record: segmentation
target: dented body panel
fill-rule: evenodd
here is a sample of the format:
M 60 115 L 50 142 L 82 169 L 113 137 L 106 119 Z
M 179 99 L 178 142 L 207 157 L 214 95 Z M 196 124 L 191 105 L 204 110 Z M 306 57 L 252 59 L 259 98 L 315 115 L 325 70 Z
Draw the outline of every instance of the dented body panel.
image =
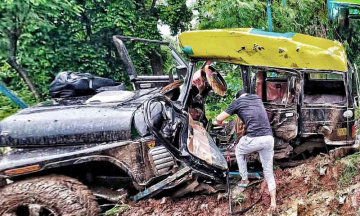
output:
M 322 107 L 302 107 L 301 127 L 302 126 L 301 130 L 302 132 L 301 137 L 305 138 L 314 135 L 320 134 L 324 136 L 324 140 L 326 144 L 331 145 L 342 145 L 353 144 L 354 142 L 351 129 L 355 122 L 354 119 L 347 120 L 343 117 L 343 113 L 348 110 L 354 111 L 353 107 L 349 109 L 345 107 L 328 107 L 324 106 Z
M 227 62 L 244 65 L 272 67 L 279 68 L 306 69 L 322 70 L 347 71 L 347 60 L 345 50 L 341 43 L 311 36 L 289 32 L 287 33 L 281 33 L 267 32 L 256 29 L 240 28 L 236 29 L 206 30 L 185 32 L 179 35 L 179 40 L 181 45 L 185 51 L 191 49 L 188 53 L 191 58 Z

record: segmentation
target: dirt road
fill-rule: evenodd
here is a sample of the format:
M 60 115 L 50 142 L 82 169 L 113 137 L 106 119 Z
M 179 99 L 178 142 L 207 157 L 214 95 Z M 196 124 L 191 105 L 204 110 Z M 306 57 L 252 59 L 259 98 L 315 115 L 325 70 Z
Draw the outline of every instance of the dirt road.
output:
M 355 215 L 360 214 L 360 175 L 358 171 L 360 167 L 360 154 L 356 153 L 340 160 L 331 162 L 328 156 L 319 156 L 298 167 L 281 170 L 279 167 L 275 171 L 275 175 L 277 183 L 278 212 L 274 215 Z M 229 215 L 228 201 L 226 192 L 212 195 L 194 195 L 178 199 L 165 198 L 144 200 L 137 203 L 129 203 L 131 207 L 124 215 Z M 252 203 L 259 199 L 259 203 L 246 212 L 245 215 L 266 215 L 266 211 L 270 203 L 270 199 L 267 189 L 266 181 L 248 188 L 242 193 L 237 192 L 237 188 L 232 188 L 234 210 L 244 209 Z

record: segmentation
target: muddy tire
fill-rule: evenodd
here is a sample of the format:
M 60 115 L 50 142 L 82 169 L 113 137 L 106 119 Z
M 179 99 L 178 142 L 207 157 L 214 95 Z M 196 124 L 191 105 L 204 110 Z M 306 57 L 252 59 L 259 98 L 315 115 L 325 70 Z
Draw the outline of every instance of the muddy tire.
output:
M 49 175 L 51 176 L 37 177 L 15 182 L 0 189 L 0 215 L 60 215 L 64 216 L 77 215 L 82 215 L 97 216 L 99 213 L 99 208 L 94 196 L 90 190 L 84 185 L 75 179 L 69 177 L 57 175 Z

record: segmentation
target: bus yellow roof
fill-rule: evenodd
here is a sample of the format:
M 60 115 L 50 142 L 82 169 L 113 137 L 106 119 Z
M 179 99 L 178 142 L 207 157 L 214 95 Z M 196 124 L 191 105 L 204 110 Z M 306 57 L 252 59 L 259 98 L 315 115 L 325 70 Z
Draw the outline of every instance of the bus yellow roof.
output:
M 239 64 L 244 65 L 262 66 L 269 67 L 303 69 L 324 70 L 341 71 L 347 71 L 347 63 L 346 54 L 344 48 L 340 42 L 290 32 L 286 33 L 282 33 L 268 32 L 257 29 L 243 28 L 235 29 L 205 30 L 183 32 L 179 36 L 179 40 L 184 52 L 188 54 L 191 58 L 198 59 L 214 60 Z

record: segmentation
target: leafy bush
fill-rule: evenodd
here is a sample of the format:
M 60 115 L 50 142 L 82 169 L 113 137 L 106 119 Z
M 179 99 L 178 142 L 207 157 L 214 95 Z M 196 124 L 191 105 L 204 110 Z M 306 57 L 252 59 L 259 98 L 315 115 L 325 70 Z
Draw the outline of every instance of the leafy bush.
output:
M 33 95 L 29 92 L 16 71 L 12 70 L 5 62 L 9 59 L 10 41 L 13 35 L 19 34 L 16 59 L 18 63 L 26 72 L 40 93 L 42 99 L 47 99 L 49 91 L 49 85 L 57 73 L 64 71 L 88 72 L 96 75 L 110 78 L 120 82 L 129 83 L 128 76 L 124 65 L 118 56 L 117 52 L 112 40 L 112 35 L 120 35 L 162 40 L 162 38 L 157 27 L 158 23 L 165 23 L 170 25 L 172 34 L 176 34 L 187 29 L 192 17 L 192 12 L 186 5 L 186 0 L 170 0 L 154 2 L 150 1 L 120 0 L 72 0 L 68 1 L 54 0 L 44 1 L 38 0 L 30 1 L 0 1 L 0 80 L 16 93 L 26 102 L 30 104 L 34 103 Z M 152 74 L 152 69 L 148 63 L 154 52 L 154 46 L 147 46 L 139 43 L 135 44 L 127 43 L 130 55 L 139 74 Z M 0 101 L 2 118 L 16 111 L 16 107 L 3 97 Z M 168 60 L 169 54 L 157 48 L 156 53 L 162 56 L 167 72 L 171 66 Z
M 227 84 L 227 88 L 226 95 L 223 97 L 220 96 L 215 94 L 214 95 L 213 97 L 208 97 L 206 101 L 206 115 L 208 119 L 215 119 L 218 114 L 220 114 L 220 112 L 224 110 L 234 101 L 236 93 L 243 87 L 242 82 L 241 75 L 241 71 L 240 67 L 235 65 L 229 64 L 219 63 L 215 63 L 214 65 L 216 69 L 220 71 L 225 74 L 226 74 L 225 79 L 225 80 Z

